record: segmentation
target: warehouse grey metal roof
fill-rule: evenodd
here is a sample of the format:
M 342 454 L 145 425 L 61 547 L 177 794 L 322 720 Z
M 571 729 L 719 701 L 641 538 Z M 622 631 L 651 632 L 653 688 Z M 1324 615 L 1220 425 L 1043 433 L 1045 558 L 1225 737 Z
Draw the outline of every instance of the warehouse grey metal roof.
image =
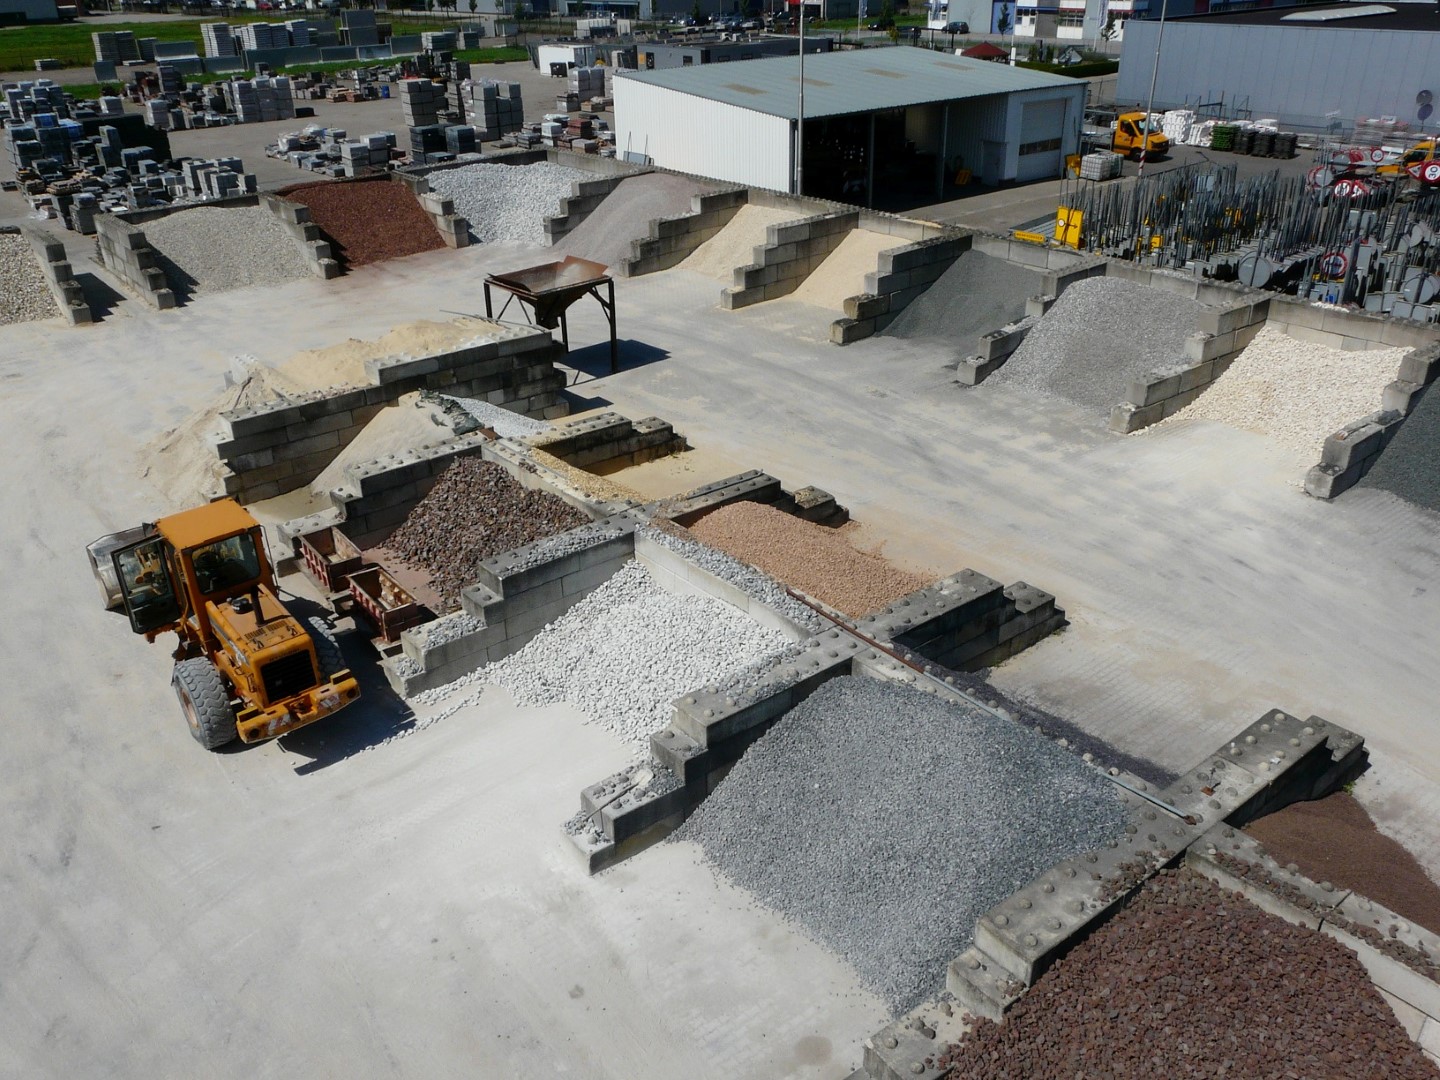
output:
M 808 55 L 805 60 L 805 118 L 862 113 L 1025 90 L 1084 87 L 1082 80 L 914 47 L 897 46 Z M 616 76 L 765 114 L 794 120 L 798 114 L 798 57 L 780 57 L 649 71 L 618 71 Z

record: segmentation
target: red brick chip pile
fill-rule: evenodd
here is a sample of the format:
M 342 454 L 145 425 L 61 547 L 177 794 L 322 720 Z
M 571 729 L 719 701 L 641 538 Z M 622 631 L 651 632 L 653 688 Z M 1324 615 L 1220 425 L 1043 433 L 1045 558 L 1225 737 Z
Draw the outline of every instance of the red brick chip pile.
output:
M 321 182 L 291 186 L 280 190 L 279 196 L 308 207 L 313 221 L 331 242 L 333 256 L 343 265 L 351 268 L 440 248 L 445 245 L 438 231 L 413 194 L 403 184 L 383 179 Z
M 1003 1025 L 981 1019 L 965 1042 L 951 1046 L 936 1064 L 949 1069 L 948 1080 L 1038 1080 L 1229 1078 L 1233 1080 L 1438 1080 L 1440 1072 L 1407 1037 L 1354 954 L 1332 938 L 1272 916 L 1192 870 L 1165 871 L 1144 886 L 1136 898 L 1041 977 L 1010 1011 Z

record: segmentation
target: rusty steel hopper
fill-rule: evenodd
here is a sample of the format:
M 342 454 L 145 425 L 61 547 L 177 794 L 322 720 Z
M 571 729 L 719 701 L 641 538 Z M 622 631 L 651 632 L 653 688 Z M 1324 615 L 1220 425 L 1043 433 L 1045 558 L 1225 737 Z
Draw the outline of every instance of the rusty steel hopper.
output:
M 561 328 L 564 348 L 569 352 L 567 309 L 584 296 L 591 295 L 597 300 L 606 316 L 610 331 L 611 373 L 618 371 L 618 353 L 614 300 L 614 283 L 604 264 L 567 255 L 563 260 L 487 276 L 484 285 L 487 318 L 494 318 L 491 286 L 509 295 L 500 312 L 500 318 L 513 300 L 518 300 L 534 324 L 547 329 Z

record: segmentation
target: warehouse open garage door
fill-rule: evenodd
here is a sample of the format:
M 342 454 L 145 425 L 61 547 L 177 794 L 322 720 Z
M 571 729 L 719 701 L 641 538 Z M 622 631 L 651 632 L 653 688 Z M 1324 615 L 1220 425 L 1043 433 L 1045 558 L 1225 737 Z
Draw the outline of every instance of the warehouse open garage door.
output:
M 1023 105 L 1017 176 L 1020 182 L 1058 177 L 1061 173 L 1063 140 L 1066 110 L 1064 98 L 1050 101 L 1028 102 Z

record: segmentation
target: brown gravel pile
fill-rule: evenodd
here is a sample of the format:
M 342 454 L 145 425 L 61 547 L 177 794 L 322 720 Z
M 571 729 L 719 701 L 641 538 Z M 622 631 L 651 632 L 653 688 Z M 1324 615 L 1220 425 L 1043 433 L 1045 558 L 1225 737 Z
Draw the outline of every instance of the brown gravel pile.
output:
M 355 267 L 444 247 L 438 231 L 413 194 L 402 184 L 381 178 L 334 182 L 320 182 L 287 187 L 277 192 L 281 197 L 308 206 L 312 219 L 331 243 L 335 258 L 344 266 Z
M 899 570 L 877 555 L 859 551 L 848 542 L 854 526 L 833 529 L 807 522 L 766 505 L 739 501 L 711 512 L 689 528 L 698 539 L 752 565 L 849 616 L 858 618 L 934 582 L 940 575 L 924 576 Z
M 1434 933 L 1440 933 L 1440 888 L 1405 847 L 1379 832 L 1363 806 L 1348 793 L 1337 792 L 1321 800 L 1294 804 L 1248 825 L 1244 830 L 1262 844 L 1273 859 L 1283 865 L 1294 864 L 1303 875 L 1316 881 L 1328 881 L 1341 888 L 1355 891 Z
M 1144 886 L 1138 897 L 1048 971 L 1010 1011 L 1003 1026 L 981 1019 L 964 1042 L 950 1047 L 938 1062 L 952 1080 L 1059 1078 L 1167 1078 L 1190 1077 L 1435 1080 L 1440 1072 L 1409 1039 L 1351 951 L 1322 933 L 1286 923 L 1187 868 L 1163 873 Z
M 436 484 L 385 543 L 386 549 L 416 568 L 431 574 L 430 586 L 448 606 L 456 607 L 462 590 L 475 582 L 479 564 L 486 558 L 587 523 L 591 519 L 552 494 L 524 488 L 502 467 L 473 456 L 456 459 L 438 478 Z

